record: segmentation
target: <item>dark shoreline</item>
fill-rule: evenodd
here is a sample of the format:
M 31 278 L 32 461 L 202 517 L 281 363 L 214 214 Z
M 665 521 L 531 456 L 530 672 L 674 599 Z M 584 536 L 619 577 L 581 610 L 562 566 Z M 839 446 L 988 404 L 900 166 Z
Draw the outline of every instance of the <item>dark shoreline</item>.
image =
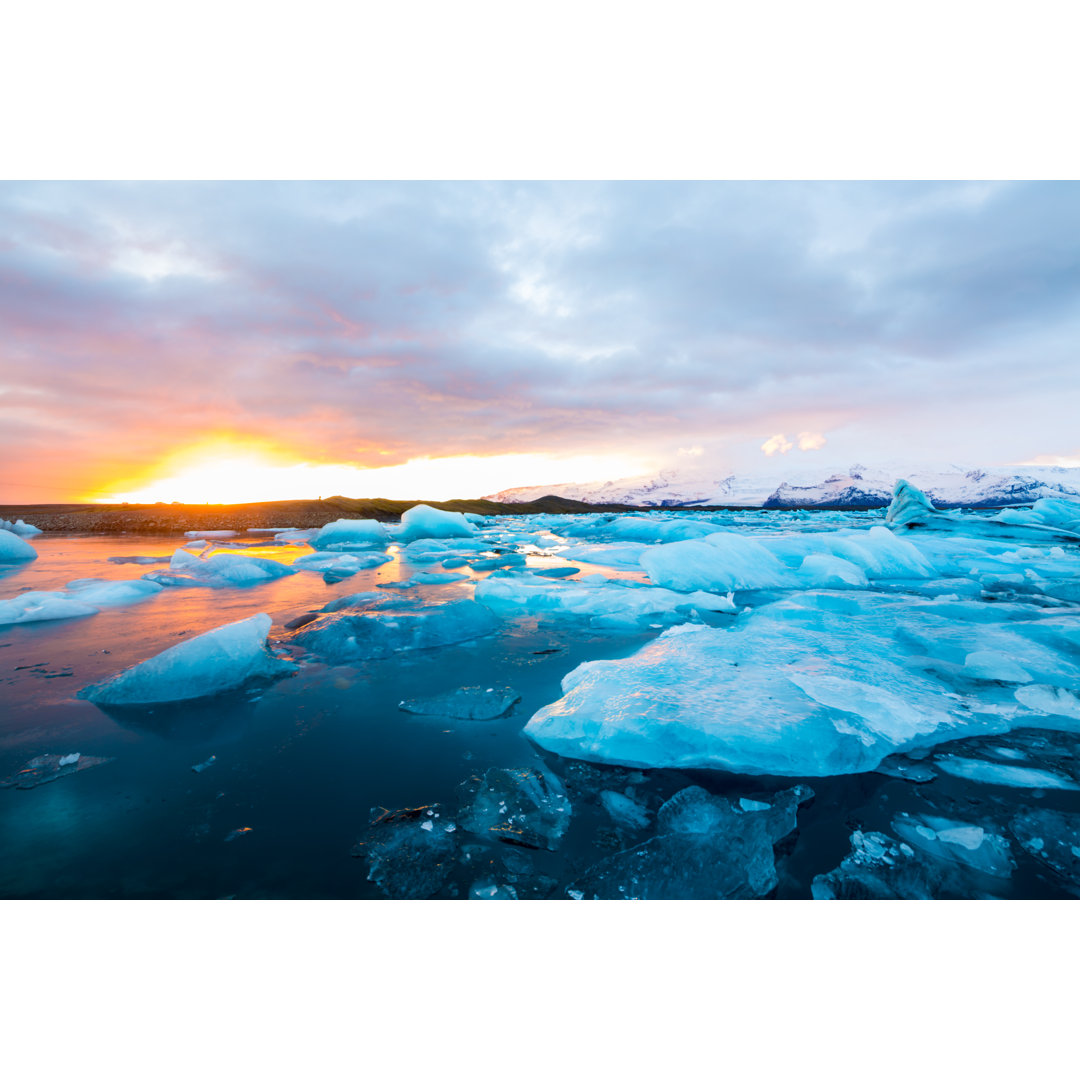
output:
M 395 523 L 406 510 L 422 503 L 440 509 L 489 516 L 499 515 L 621 513 L 660 511 L 699 512 L 734 511 L 867 511 L 884 509 L 882 503 L 773 506 L 720 505 L 644 506 L 617 504 L 591 504 L 549 495 L 526 503 L 500 503 L 482 499 L 441 501 L 425 500 L 352 499 L 337 496 L 326 499 L 236 504 L 29 504 L 0 506 L 0 519 L 23 520 L 47 533 L 119 534 L 124 533 L 169 534 L 189 531 L 306 528 L 317 528 L 341 518 L 366 518 Z M 1002 508 L 996 505 L 963 507 L 972 510 Z

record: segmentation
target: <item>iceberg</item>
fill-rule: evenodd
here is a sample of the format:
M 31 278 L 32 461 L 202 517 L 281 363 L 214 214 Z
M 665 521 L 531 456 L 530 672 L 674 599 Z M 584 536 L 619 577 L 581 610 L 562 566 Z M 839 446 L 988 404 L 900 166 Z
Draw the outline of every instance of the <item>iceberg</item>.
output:
M 385 547 L 389 541 L 389 534 L 383 524 L 373 519 L 339 519 L 324 526 L 306 539 L 310 546 L 317 551 L 345 551 L 360 548 Z M 300 530 L 290 530 L 276 534 L 275 538 L 290 540 L 299 534 Z
M 272 621 L 268 614 L 257 615 L 222 626 L 176 645 L 100 683 L 83 688 L 75 696 L 99 705 L 123 706 L 156 704 L 210 697 L 238 688 L 254 679 L 274 678 L 295 671 L 296 664 L 272 655 L 265 645 Z
M 449 511 L 439 510 L 425 504 L 418 504 L 402 514 L 401 523 L 394 532 L 395 539 L 405 542 L 426 538 L 474 537 L 479 531 L 476 525 L 470 522 L 463 514 Z
M 956 511 L 939 511 L 924 493 L 905 479 L 896 481 L 892 500 L 886 514 L 886 524 L 895 529 L 920 530 L 953 533 L 961 536 L 1003 540 L 1019 540 L 1026 543 L 1052 542 L 1080 543 L 1080 533 L 1051 524 L 1043 524 L 1041 515 L 1029 518 L 1023 512 L 1013 511 L 1006 517 L 1000 514 L 993 518 L 984 518 Z
M 67 584 L 66 589 L 72 599 L 99 607 L 115 607 L 139 602 L 159 593 L 163 590 L 163 586 L 157 583 L 141 579 L 117 581 L 102 579 L 91 578 L 75 580 Z
M 416 610 L 396 610 L 373 614 L 350 611 L 348 607 L 318 616 L 294 632 L 291 642 L 330 662 L 344 664 L 365 660 L 386 658 L 398 652 L 439 647 L 459 643 L 490 634 L 499 626 L 499 620 L 484 607 L 470 599 Z
M 13 533 L 5 529 L 0 529 L 0 564 L 33 560 L 37 558 L 38 554 L 34 547 Z

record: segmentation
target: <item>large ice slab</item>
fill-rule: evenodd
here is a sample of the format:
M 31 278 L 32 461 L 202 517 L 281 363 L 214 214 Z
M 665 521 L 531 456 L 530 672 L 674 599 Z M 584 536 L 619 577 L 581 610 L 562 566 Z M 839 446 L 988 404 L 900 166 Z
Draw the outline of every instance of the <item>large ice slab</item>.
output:
M 1080 669 L 1067 652 L 1031 640 L 1022 623 L 972 622 L 970 609 L 981 605 L 944 604 L 876 594 L 805 594 L 761 607 L 726 629 L 687 625 L 673 627 L 627 659 L 584 663 L 563 678 L 563 697 L 535 713 L 524 732 L 542 747 L 565 756 L 637 767 L 713 767 L 739 773 L 812 776 L 873 770 L 887 755 L 964 736 L 1003 731 L 1034 722 L 1034 714 L 1017 706 L 1007 686 L 994 701 L 963 666 L 963 659 L 984 644 L 1009 655 L 1043 681 L 1067 683 L 1080 677 Z M 1010 616 L 983 604 L 988 620 Z
M 100 683 L 83 688 L 76 696 L 100 705 L 146 705 L 208 697 L 236 689 L 256 678 L 272 678 L 294 671 L 296 664 L 272 655 L 265 645 L 272 621 L 268 614 L 257 614 L 246 619 L 222 626 L 176 645 Z
M 292 639 L 294 643 L 333 663 L 349 663 L 362 660 L 386 658 L 399 652 L 439 647 L 471 640 L 491 633 L 499 626 L 499 620 L 487 609 L 470 599 L 416 610 L 394 610 L 383 613 L 358 613 L 347 608 L 318 616 L 297 630 Z
M 399 709 L 407 713 L 473 720 L 489 720 L 504 716 L 522 696 L 510 687 L 460 687 L 446 693 L 427 697 L 408 699 L 399 702 Z
M 38 553 L 34 547 L 14 533 L 5 529 L 0 529 L 0 563 L 7 563 L 28 561 L 38 558 Z
M 100 610 L 97 606 L 80 600 L 74 596 L 57 592 L 39 591 L 30 591 L 0 602 L 0 626 L 57 620 L 94 615 Z
M 470 778 L 462 785 L 464 809 L 460 819 L 462 827 L 475 834 L 527 847 L 554 850 L 558 848 L 569 825 L 572 812 L 570 801 L 560 780 L 552 774 L 529 768 L 491 768 L 483 775 Z

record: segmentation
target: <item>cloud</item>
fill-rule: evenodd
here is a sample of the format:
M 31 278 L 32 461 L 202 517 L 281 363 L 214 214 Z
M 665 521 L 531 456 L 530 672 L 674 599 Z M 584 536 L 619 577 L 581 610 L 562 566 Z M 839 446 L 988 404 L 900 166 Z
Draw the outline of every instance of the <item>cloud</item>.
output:
M 801 432 L 797 438 L 798 449 L 802 451 L 808 451 L 817 450 L 823 447 L 827 441 L 823 435 L 819 433 L 809 432 Z
M 1074 344 L 1080 331 L 1080 269 L 1071 240 L 1080 230 L 1080 183 L 310 184 L 0 184 L 0 443 L 6 474 L 46 469 L 39 448 L 47 445 L 58 477 L 65 461 L 104 470 L 115 457 L 150 458 L 223 427 L 248 435 L 271 433 L 303 461 L 385 465 L 423 456 L 540 452 L 677 454 L 679 446 L 759 458 L 760 430 L 798 430 L 811 416 L 836 452 L 869 461 L 921 454 L 990 464 L 1069 454 L 1080 395 Z
M 761 445 L 761 450 L 768 456 L 772 456 L 777 453 L 785 454 L 792 448 L 794 444 L 787 440 L 782 433 L 771 436 L 766 442 Z

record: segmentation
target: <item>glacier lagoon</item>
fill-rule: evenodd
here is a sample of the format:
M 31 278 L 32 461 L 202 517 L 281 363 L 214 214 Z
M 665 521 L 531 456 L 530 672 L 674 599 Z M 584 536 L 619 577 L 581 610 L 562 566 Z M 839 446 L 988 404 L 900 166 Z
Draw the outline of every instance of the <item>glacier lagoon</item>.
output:
M 0 895 L 9 897 L 702 898 L 1070 897 L 1080 890 L 1080 520 L 1063 499 L 995 513 L 933 511 L 911 488 L 886 511 L 729 511 L 478 518 L 417 507 L 398 526 L 351 520 L 314 530 L 220 536 L 24 536 L 0 569 Z

